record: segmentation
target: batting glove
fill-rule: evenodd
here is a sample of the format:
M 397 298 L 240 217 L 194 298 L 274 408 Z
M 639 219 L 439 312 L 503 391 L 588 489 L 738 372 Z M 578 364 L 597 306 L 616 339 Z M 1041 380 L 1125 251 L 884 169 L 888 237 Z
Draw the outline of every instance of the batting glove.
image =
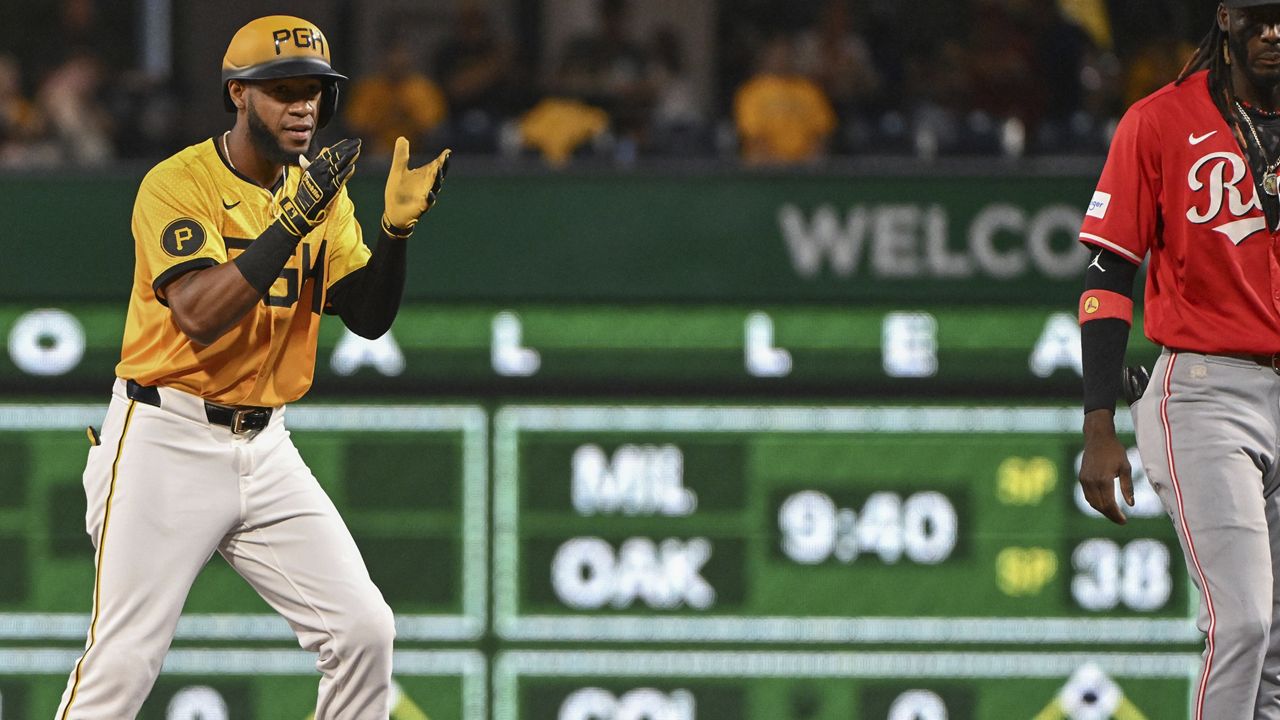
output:
M 304 236 L 325 219 L 328 207 L 341 191 L 343 187 L 355 170 L 355 163 L 361 151 L 361 141 L 357 139 L 346 139 L 321 150 L 315 161 L 307 161 L 305 157 L 299 156 L 299 163 L 303 172 L 295 196 L 281 200 L 281 222 L 289 232 L 299 238 Z
M 408 237 L 421 216 L 433 207 L 441 190 L 443 180 L 447 172 L 451 150 L 446 149 L 433 161 L 424 166 L 413 169 L 408 169 L 409 145 L 407 138 L 399 137 L 396 141 L 390 171 L 385 190 L 385 208 L 382 223 L 384 232 L 394 237 Z

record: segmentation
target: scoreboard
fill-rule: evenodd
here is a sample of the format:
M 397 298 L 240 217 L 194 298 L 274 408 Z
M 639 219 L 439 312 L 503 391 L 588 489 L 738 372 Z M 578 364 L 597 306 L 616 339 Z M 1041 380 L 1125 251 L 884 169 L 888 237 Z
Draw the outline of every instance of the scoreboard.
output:
M 288 408 L 286 418 L 297 444 L 357 538 L 371 575 L 395 610 L 399 645 L 422 648 L 399 651 L 395 659 L 399 720 L 448 717 L 481 720 L 487 718 L 487 662 L 476 646 L 486 631 L 488 506 L 488 419 L 483 409 L 473 406 L 303 405 Z M 82 431 L 86 425 L 100 426 L 105 405 L 0 405 L 0 497 L 0 550 L 5 558 L 0 576 L 0 718 L 52 717 L 87 630 L 93 578 L 93 551 L 84 529 L 85 504 L 79 479 L 88 447 Z M 140 718 L 159 720 L 213 720 L 238 718 L 307 718 L 315 703 L 315 657 L 297 650 L 292 630 L 220 559 L 203 571 L 191 591 L 161 678 Z
M 1184 716 L 1198 658 L 1186 655 L 1110 654 L 799 652 L 616 652 L 591 650 L 571 653 L 528 651 L 506 653 L 495 663 L 494 720 L 534 717 L 579 720 L 606 717 L 727 720 L 885 718 L 889 720 L 966 720 L 1008 718 L 1043 720 L 1070 718 L 1171 718 Z
M 395 407 L 305 405 L 287 408 L 286 422 L 296 433 L 296 444 L 358 538 L 371 574 L 397 611 L 400 638 L 410 640 L 475 640 L 484 633 L 487 573 L 487 420 L 481 408 L 462 406 Z M 0 465 L 10 470 L 0 482 L 5 500 L 0 507 L 0 545 L 6 558 L 0 592 L 0 639 L 84 639 L 93 579 L 91 547 L 84 528 L 85 501 L 79 479 L 88 447 L 83 427 L 100 425 L 105 405 L 9 405 L 0 410 Z M 178 639 L 220 640 L 293 639 L 292 631 L 229 567 L 218 561 L 197 579 L 178 630 Z
M 406 306 L 392 333 L 370 342 L 325 323 L 313 394 L 286 410 L 295 443 L 346 520 L 397 619 L 395 720 L 1026 720 L 1186 718 L 1198 666 L 1197 602 L 1171 526 L 1131 447 L 1137 501 L 1127 526 L 1115 527 L 1087 506 L 1075 480 L 1081 453 L 1078 332 L 1070 312 L 1046 306 L 430 305 Z M 0 604 L 0 718 L 50 717 L 87 631 L 93 574 L 80 476 L 87 447 L 83 427 L 101 423 L 124 310 L 87 304 L 61 307 L 0 306 L 0 391 Z M 148 720 L 307 719 L 314 706 L 315 660 L 298 649 L 292 631 L 218 558 L 197 578 L 160 679 L 141 716 Z M 1134 337 L 1133 362 L 1151 362 L 1155 348 Z M 1133 445 L 1128 414 L 1116 415 L 1122 441 Z
M 664 404 L 363 405 L 299 403 L 286 416 L 301 449 L 348 522 L 380 587 L 398 615 L 397 718 L 714 719 L 1170 718 L 1184 714 L 1197 665 L 1193 593 L 1169 523 L 1139 469 L 1130 525 L 1118 529 L 1087 507 L 1073 482 L 1080 451 L 1078 410 L 1067 406 L 716 405 Z M 85 633 L 93 572 L 77 479 L 86 447 L 80 429 L 101 419 L 102 406 L 53 403 L 0 407 L 0 460 L 6 468 L 0 535 L 6 558 L 0 600 L 0 708 L 16 718 L 49 716 Z M 216 560 L 198 579 L 145 719 L 307 718 L 316 682 L 309 655 L 292 649 L 292 632 L 224 564 Z M 1110 715 L 1077 714 L 1110 706 Z
M 1173 529 L 1140 469 L 1136 478 L 1137 500 L 1129 526 L 1117 528 L 1086 505 L 1074 479 L 1080 452 L 1078 411 L 1054 408 L 900 407 L 659 407 L 517 406 L 498 409 L 494 423 L 494 611 L 499 635 L 524 640 L 704 641 L 758 643 L 1013 643 L 1186 642 L 1195 638 L 1188 622 L 1193 604 Z

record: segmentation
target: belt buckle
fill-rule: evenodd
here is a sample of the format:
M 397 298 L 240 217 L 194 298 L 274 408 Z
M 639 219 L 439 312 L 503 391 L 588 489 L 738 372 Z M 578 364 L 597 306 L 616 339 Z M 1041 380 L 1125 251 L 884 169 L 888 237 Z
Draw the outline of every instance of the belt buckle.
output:
M 231 426 L 231 432 L 236 435 L 240 435 L 247 432 L 243 426 L 244 420 L 250 410 L 242 409 L 235 409 L 233 412 Z

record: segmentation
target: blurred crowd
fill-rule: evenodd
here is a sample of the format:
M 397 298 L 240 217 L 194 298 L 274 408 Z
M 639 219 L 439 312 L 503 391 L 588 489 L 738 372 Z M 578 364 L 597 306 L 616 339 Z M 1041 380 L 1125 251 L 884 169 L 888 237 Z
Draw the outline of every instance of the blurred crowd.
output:
M 30 24 L 44 29 L 39 35 L 17 31 L 10 22 L 0 46 L 0 168 L 100 167 L 119 158 L 159 157 L 171 150 L 178 136 L 177 97 L 160 82 L 138 69 L 127 44 L 117 40 L 128 36 L 132 20 L 124 14 L 108 12 L 94 0 L 62 0 L 56 3 L 31 3 L 20 7 Z
M 836 157 L 886 154 L 928 158 L 949 155 L 1096 155 L 1104 152 L 1119 115 L 1135 100 L 1174 79 L 1193 49 L 1192 40 L 1171 26 L 1147 28 L 1144 36 L 1117 48 L 1108 0 L 920 0 L 915 4 L 872 0 L 740 0 L 720 9 L 710 81 L 696 82 L 684 36 L 674 24 L 636 22 L 638 0 L 595 0 L 595 26 L 554 48 L 529 49 L 500 31 L 489 11 L 477 4 L 461 4 L 444 39 L 425 54 L 400 41 L 379 49 L 377 66 L 354 76 L 343 90 L 338 130 L 365 138 L 369 154 L 388 153 L 397 135 L 463 151 L 512 158 L 538 158 L 555 167 L 595 158 L 622 165 L 647 157 L 713 158 L 756 165 L 805 165 Z M 94 43 L 95 0 L 66 0 L 56 4 L 60 43 L 32 45 L 48 52 L 0 53 L 0 168 L 97 166 L 120 159 L 156 159 L 193 140 L 182 135 L 183 89 L 137 70 L 138 60 Z

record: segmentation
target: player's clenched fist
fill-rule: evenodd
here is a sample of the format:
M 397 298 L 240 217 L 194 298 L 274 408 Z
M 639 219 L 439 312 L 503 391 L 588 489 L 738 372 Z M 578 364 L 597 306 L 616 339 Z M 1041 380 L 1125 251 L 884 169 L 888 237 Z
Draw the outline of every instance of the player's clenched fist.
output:
M 1126 518 L 1115 498 L 1115 483 L 1119 478 L 1121 492 L 1126 503 L 1131 507 L 1135 504 L 1130 465 L 1125 447 L 1116 437 L 1110 411 L 1096 410 L 1085 415 L 1085 444 L 1079 478 L 1087 502 L 1096 510 L 1117 524 L 1126 524 Z
M 433 206 L 441 190 L 442 182 L 447 172 L 451 150 L 446 149 L 433 161 L 419 168 L 409 169 L 409 142 L 403 137 L 399 137 L 396 142 L 390 170 L 385 191 L 385 209 L 382 222 L 384 230 L 390 235 L 404 238 L 411 232 L 421 216 Z
M 358 139 L 345 139 L 321 150 L 315 160 L 309 162 L 303 157 L 298 158 L 303 172 L 295 197 L 282 199 L 281 206 L 283 223 L 290 233 L 300 238 L 324 220 L 328 206 L 337 196 L 355 169 L 355 163 L 360 153 L 362 142 Z

